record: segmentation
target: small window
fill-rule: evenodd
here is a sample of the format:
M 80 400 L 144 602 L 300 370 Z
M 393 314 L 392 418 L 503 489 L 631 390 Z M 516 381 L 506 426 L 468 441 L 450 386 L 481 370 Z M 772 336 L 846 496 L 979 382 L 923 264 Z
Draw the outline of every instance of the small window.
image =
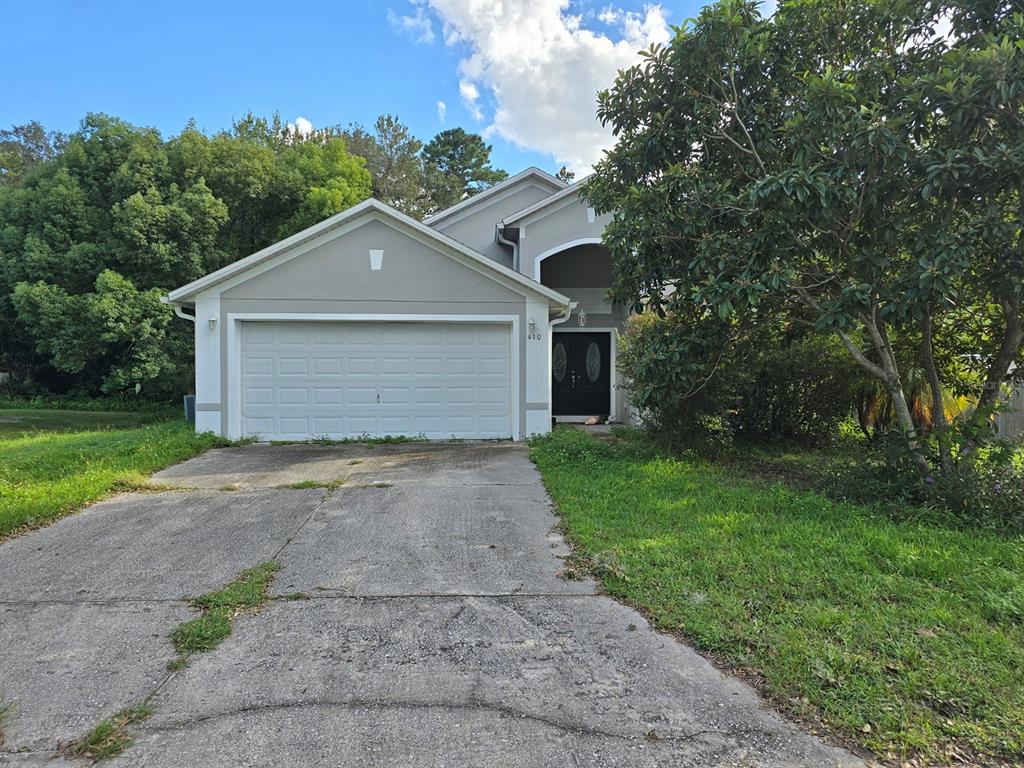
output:
M 557 342 L 554 346 L 552 364 L 553 377 L 555 381 L 561 383 L 565 378 L 567 370 L 567 354 L 565 346 L 562 342 Z
M 596 342 L 591 342 L 588 347 L 586 355 L 586 370 L 588 378 L 591 383 L 596 383 L 601 373 L 602 364 L 600 348 Z

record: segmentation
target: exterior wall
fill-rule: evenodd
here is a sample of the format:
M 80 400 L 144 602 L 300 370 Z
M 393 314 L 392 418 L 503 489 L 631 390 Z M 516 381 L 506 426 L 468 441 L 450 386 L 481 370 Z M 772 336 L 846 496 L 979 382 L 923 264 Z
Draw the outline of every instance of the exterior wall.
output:
M 554 332 L 570 332 L 604 330 L 611 334 L 611 341 L 613 373 L 612 380 L 612 420 L 624 423 L 633 423 L 634 417 L 630 410 L 625 380 L 621 373 L 614 367 L 619 333 L 623 330 L 628 313 L 621 307 L 613 305 L 606 299 L 612 277 L 610 254 L 605 247 L 595 244 L 582 244 L 551 255 L 540 262 L 542 283 L 557 290 L 578 303 L 568 321 L 555 327 Z
M 611 215 L 595 216 L 591 221 L 592 212 L 585 201 L 574 195 L 570 195 L 549 207 L 537 211 L 519 222 L 518 271 L 529 277 L 536 279 L 540 277 L 539 266 L 550 253 L 562 250 L 567 246 L 600 243 L 604 229 L 611 219 Z
M 196 299 L 197 431 L 211 431 L 234 438 L 229 423 L 234 394 L 229 387 L 229 370 L 235 350 L 229 348 L 229 338 L 235 338 L 232 315 L 272 314 L 368 316 L 501 316 L 514 318 L 519 364 L 518 380 L 512 390 L 518 390 L 519 436 L 549 429 L 549 417 L 543 424 L 534 416 L 538 403 L 548 407 L 547 391 L 539 393 L 535 379 L 541 369 L 546 376 L 550 362 L 542 346 L 547 335 L 547 303 L 542 299 L 534 300 L 484 274 L 479 265 L 461 264 L 454 258 L 379 220 L 372 219 L 290 258 L 285 253 L 261 271 L 259 267 L 200 294 Z M 383 250 L 381 270 L 371 270 L 369 250 Z M 533 318 L 541 338 L 527 339 L 529 318 Z
M 437 230 L 507 267 L 513 267 L 512 248 L 496 242 L 496 226 L 503 218 L 527 207 L 552 194 L 552 189 L 533 180 L 528 179 L 501 192 L 495 193 L 492 198 L 483 201 L 478 205 L 473 205 L 431 226 Z

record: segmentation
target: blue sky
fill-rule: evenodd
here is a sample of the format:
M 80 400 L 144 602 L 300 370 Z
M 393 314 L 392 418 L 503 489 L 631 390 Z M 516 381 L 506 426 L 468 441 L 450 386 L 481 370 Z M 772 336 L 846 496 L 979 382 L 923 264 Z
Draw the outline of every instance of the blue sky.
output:
M 210 2 L 9 2 L 2 9 L 5 31 L 0 42 L 0 127 L 37 119 L 50 129 L 73 130 L 87 111 L 102 111 L 175 135 L 191 117 L 207 132 L 224 128 L 248 110 L 267 115 L 277 111 L 289 122 L 302 116 L 316 126 L 354 122 L 369 124 L 382 112 L 396 113 L 423 139 L 454 125 L 484 133 L 494 146 L 495 163 L 513 172 L 533 163 L 553 171 L 565 163 L 584 171 L 608 139 L 593 117 L 593 90 L 609 85 L 616 67 L 631 63 L 635 50 L 697 12 L 700 0 L 666 0 L 654 5 L 633 0 L 521 2 L 513 0 L 395 0 L 391 2 L 254 2 L 233 4 Z

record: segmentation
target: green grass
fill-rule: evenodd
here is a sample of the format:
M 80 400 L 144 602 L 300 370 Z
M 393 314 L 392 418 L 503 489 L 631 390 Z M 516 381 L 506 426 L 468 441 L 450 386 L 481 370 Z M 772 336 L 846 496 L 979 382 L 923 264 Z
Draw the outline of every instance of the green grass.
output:
M 133 428 L 168 419 L 167 410 L 130 412 L 124 411 L 93 411 L 49 409 L 31 407 L 27 408 L 0 408 L 0 440 L 4 440 L 42 432 L 68 432 L 106 430 Z
M 279 488 L 299 490 L 306 489 L 325 489 L 334 490 L 345 484 L 345 479 L 336 479 L 329 481 L 323 481 L 308 479 L 279 486 Z
M 659 629 L 677 632 L 711 656 L 746 673 L 778 707 L 796 716 L 818 720 L 833 732 L 888 759 L 920 758 L 945 763 L 958 754 L 969 760 L 1022 760 L 1024 749 L 1024 539 L 894 519 L 876 510 L 827 499 L 813 492 L 749 481 L 707 463 L 659 454 L 651 447 L 628 441 L 604 443 L 578 430 L 562 429 L 533 443 L 532 454 L 557 505 L 580 560 L 590 565 L 608 592 L 642 609 Z
M 96 762 L 114 757 L 120 754 L 131 745 L 132 740 L 127 730 L 129 725 L 147 718 L 152 715 L 153 709 L 147 702 L 134 707 L 123 709 L 112 717 L 102 720 L 86 734 L 64 746 L 62 752 L 67 757 L 88 759 Z
M 0 539 L 19 530 L 48 523 L 118 489 L 139 487 L 153 471 L 189 458 L 224 441 L 209 434 L 196 435 L 190 426 L 177 420 L 138 426 L 139 414 L 114 414 L 136 419 L 129 428 L 116 428 L 120 423 L 107 420 L 92 421 L 97 412 L 62 414 L 51 419 L 68 425 L 69 431 L 48 431 L 0 439 Z
M 269 561 L 241 572 L 237 578 L 222 588 L 193 598 L 189 603 L 202 611 L 198 617 L 182 623 L 171 632 L 170 638 L 179 656 L 168 665 L 170 670 L 179 669 L 187 664 L 187 659 L 191 654 L 211 651 L 230 635 L 234 618 L 242 612 L 255 610 L 267 602 L 269 586 L 280 567 L 276 562 Z
M 5 744 L 5 727 L 7 722 L 14 713 L 16 709 L 16 706 L 14 702 L 5 702 L 0 699 L 0 748 Z

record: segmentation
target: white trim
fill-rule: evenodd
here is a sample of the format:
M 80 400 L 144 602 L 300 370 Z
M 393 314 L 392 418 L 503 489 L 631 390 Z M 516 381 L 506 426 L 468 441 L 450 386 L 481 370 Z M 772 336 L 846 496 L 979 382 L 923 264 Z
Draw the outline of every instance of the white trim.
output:
M 610 385 L 609 420 L 615 420 L 617 416 L 617 408 L 618 402 L 616 381 L 617 371 L 617 343 L 619 332 L 618 328 L 612 327 L 588 327 L 566 327 L 557 329 L 551 328 L 551 344 L 554 345 L 553 336 L 558 333 L 608 332 L 610 337 L 610 364 L 609 381 Z M 553 411 L 553 393 L 549 392 L 549 401 L 554 419 L 573 419 L 582 417 L 570 415 L 554 416 Z
M 534 166 L 531 166 L 515 175 L 424 219 L 424 223 L 432 226 L 458 212 L 466 209 L 492 197 L 496 194 L 513 186 L 519 182 L 533 177 L 553 185 L 558 191 L 568 186 L 564 181 Z
M 521 425 L 520 378 L 521 370 L 519 320 L 519 315 L 398 314 L 368 314 L 296 313 L 267 312 L 263 313 L 227 313 L 227 402 L 228 420 L 226 437 L 236 440 L 241 438 L 241 346 L 241 322 L 281 321 L 348 322 L 461 322 L 506 324 L 510 325 L 511 343 L 511 374 L 512 436 L 514 440 L 523 440 L 523 429 Z
M 569 196 L 573 192 L 581 193 L 584 185 L 593 174 L 592 174 L 520 210 L 513 213 L 502 219 L 501 224 L 504 226 L 523 219 L 538 211 L 543 209 Z
M 599 237 L 585 237 L 572 240 L 549 249 L 534 257 L 534 279 L 539 283 L 541 279 L 541 262 L 545 259 L 556 254 L 574 247 L 582 245 L 595 244 L 601 244 L 603 240 Z
M 405 226 L 413 236 L 418 235 L 426 240 L 427 244 L 445 246 L 448 250 L 467 258 L 469 263 L 462 262 L 465 266 L 484 267 L 478 271 L 493 278 L 498 275 L 519 286 L 563 306 L 569 303 L 568 298 L 536 281 L 490 259 L 459 242 L 375 199 L 371 198 L 258 252 L 170 292 L 167 297 L 170 303 L 178 303 L 190 299 L 200 292 L 225 282 L 231 278 L 250 271 L 294 249 L 303 249 L 289 255 L 290 259 L 327 240 L 313 240 L 331 233 L 334 238 L 354 228 L 363 214 L 381 216 Z M 351 222 L 352 226 L 339 233 L 333 231 Z

